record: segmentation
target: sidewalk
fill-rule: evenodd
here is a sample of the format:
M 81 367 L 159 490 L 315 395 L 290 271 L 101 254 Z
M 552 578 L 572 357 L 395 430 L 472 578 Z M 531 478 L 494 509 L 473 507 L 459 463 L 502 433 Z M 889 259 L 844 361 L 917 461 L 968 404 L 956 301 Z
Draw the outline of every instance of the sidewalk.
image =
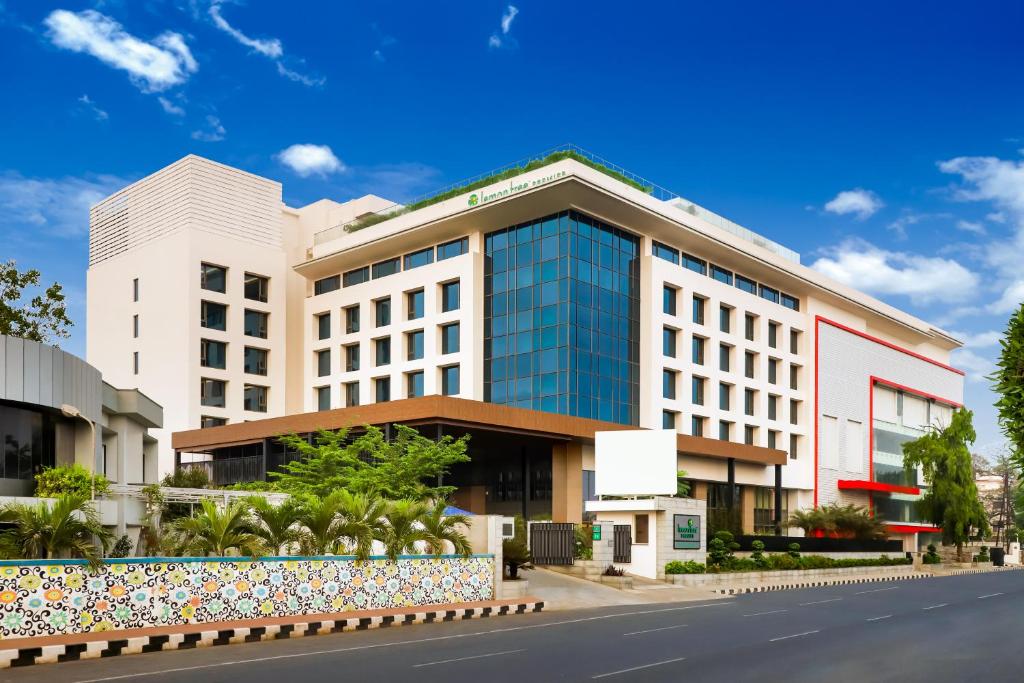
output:
M 0 640 L 0 668 L 170 650 L 262 641 L 385 627 L 539 612 L 543 609 L 545 603 L 535 598 L 528 598 L 411 607 L 404 610 L 369 610 L 265 618 L 196 624 L 153 627 L 123 631 L 112 631 Z
M 531 571 L 523 572 L 522 576 L 528 580 L 530 593 L 543 601 L 546 610 L 576 609 L 638 604 L 713 600 L 717 597 L 709 591 L 679 586 L 673 586 L 664 582 L 634 577 L 634 589 L 620 589 L 585 579 L 541 568 L 537 568 Z

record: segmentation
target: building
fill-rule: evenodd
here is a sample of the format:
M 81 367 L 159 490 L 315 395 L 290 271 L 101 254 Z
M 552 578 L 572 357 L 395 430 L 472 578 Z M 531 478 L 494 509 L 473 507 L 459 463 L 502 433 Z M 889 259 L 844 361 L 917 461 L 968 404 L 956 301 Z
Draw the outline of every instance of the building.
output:
M 134 381 L 166 405 L 168 432 L 186 432 L 161 445 L 166 468 L 173 448 L 186 463 L 198 457 L 216 468 L 233 457 L 254 459 L 230 464 L 237 476 L 258 477 L 276 462 L 268 431 L 299 423 L 303 429 L 363 422 L 395 423 L 430 395 L 462 400 L 430 404 L 436 415 L 413 411 L 418 423 L 431 428 L 451 423 L 447 405 L 479 404 L 481 415 L 504 406 L 504 422 L 543 421 L 542 440 L 578 444 L 580 455 L 562 465 L 543 444 L 526 480 L 525 451 L 489 452 L 487 470 L 471 476 L 484 491 L 487 512 L 499 497 L 523 497 L 568 486 L 565 518 L 578 518 L 586 495 L 593 431 L 611 426 L 677 430 L 681 464 L 710 511 L 729 510 L 748 531 L 769 532 L 790 510 L 827 502 L 851 502 L 900 512 L 893 530 L 912 542 L 919 527 L 903 502 L 920 488 L 894 482 L 892 442 L 944 416 L 962 401 L 963 374 L 946 364 L 958 341 L 929 324 L 802 266 L 797 254 L 686 200 L 573 148 L 535 161 L 525 172 L 399 207 L 373 195 L 339 204 L 326 199 L 296 210 L 282 204 L 279 184 L 192 155 L 107 198 L 93 209 L 89 277 L 89 359 L 117 378 Z
M 162 408 L 137 389 L 118 389 L 104 381 L 99 370 L 75 356 L 52 346 L 28 340 L 0 335 L 0 438 L 3 444 L 3 458 L 0 466 L 0 499 L 31 497 L 34 491 L 34 476 L 46 468 L 75 464 L 105 475 L 119 491 L 156 482 L 159 475 L 157 441 L 148 431 L 162 427 Z M 141 522 L 141 508 L 137 501 L 115 492 L 109 499 L 98 502 L 101 519 L 124 535 L 132 526 L 136 535 Z

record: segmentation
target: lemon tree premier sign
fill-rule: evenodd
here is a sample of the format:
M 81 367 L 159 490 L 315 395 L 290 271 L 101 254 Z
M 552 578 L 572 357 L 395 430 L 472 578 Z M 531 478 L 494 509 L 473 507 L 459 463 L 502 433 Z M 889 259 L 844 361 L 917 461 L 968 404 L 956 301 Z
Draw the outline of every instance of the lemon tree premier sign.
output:
M 695 515 L 675 514 L 673 517 L 673 549 L 680 550 L 699 550 L 701 546 L 700 532 L 700 515 Z
M 500 199 L 561 179 L 567 175 L 566 171 L 559 171 L 550 174 L 529 180 L 518 180 L 514 178 L 508 182 L 508 186 L 500 189 L 471 193 L 468 198 L 468 206 L 473 207 Z

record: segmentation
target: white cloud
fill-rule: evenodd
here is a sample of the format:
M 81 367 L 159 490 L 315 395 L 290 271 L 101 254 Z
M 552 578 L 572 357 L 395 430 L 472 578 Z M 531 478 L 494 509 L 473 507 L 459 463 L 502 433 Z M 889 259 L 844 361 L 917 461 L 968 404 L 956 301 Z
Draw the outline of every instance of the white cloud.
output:
M 951 362 L 953 366 L 965 371 L 967 380 L 974 382 L 987 382 L 986 377 L 994 371 L 995 365 L 994 361 L 966 348 L 961 348 L 953 351 L 951 355 Z
M 985 309 L 992 314 L 1006 314 L 1016 311 L 1024 301 L 1024 280 L 1015 280 L 1005 287 L 999 299 L 989 304 Z
M 183 83 L 199 68 L 181 34 L 166 31 L 149 42 L 127 33 L 117 21 L 94 10 L 86 10 L 76 13 L 65 10 L 54 10 L 44 20 L 51 42 L 58 47 L 91 55 L 108 65 L 128 72 L 133 83 L 145 92 L 158 92 Z
M 78 98 L 78 102 L 82 104 L 85 109 L 90 112 L 93 117 L 98 121 L 104 121 L 109 119 L 109 113 L 98 107 L 95 101 L 91 100 L 87 94 L 84 94 Z
M 281 62 L 277 62 L 277 69 L 279 74 L 293 81 L 298 82 L 311 87 L 319 87 L 325 85 L 326 79 L 322 77 L 317 78 L 308 76 L 292 70 L 285 67 Z
M 958 220 L 955 227 L 959 230 L 975 234 L 982 235 L 986 234 L 986 230 L 982 224 L 976 221 Z
M 158 100 L 164 112 L 171 115 L 178 116 L 184 116 L 186 113 L 183 108 L 175 104 L 168 99 L 159 95 Z
M 87 234 L 90 207 L 115 191 L 127 185 L 130 181 L 116 176 L 104 175 L 52 179 L 40 178 L 27 178 L 16 172 L 11 171 L 0 174 L 0 230 L 9 230 L 11 234 L 18 232 L 38 231 L 67 237 Z
M 312 175 L 325 176 L 329 174 L 344 171 L 346 167 L 335 155 L 329 146 L 325 145 L 303 144 L 294 144 L 278 153 L 276 157 L 279 161 L 291 169 L 301 177 L 308 177 Z
M 207 142 L 215 142 L 222 141 L 226 135 L 226 130 L 217 116 L 207 114 L 206 119 L 207 126 L 203 129 L 193 131 L 191 135 L 192 139 Z
M 875 295 L 892 295 L 905 296 L 917 304 L 964 301 L 974 296 L 978 281 L 977 276 L 953 260 L 903 252 L 886 251 L 859 239 L 850 239 L 827 251 L 827 255 L 814 262 L 811 267 L 844 284 Z
M 991 212 L 986 215 L 986 219 L 990 221 L 995 223 L 1002 224 L 1006 222 L 1006 215 L 1002 212 Z
M 281 41 L 275 38 L 267 39 L 257 39 L 251 38 L 229 24 L 220 13 L 221 2 L 213 2 L 209 9 L 209 14 L 217 28 L 227 33 L 233 37 L 240 43 L 272 59 L 283 57 L 283 49 Z
M 826 211 L 840 215 L 853 214 L 859 219 L 863 220 L 871 216 L 885 205 L 874 192 L 858 188 L 850 190 L 841 191 L 823 207 Z
M 1024 161 L 1007 161 L 992 157 L 960 157 L 938 163 L 940 170 L 945 173 L 959 175 L 966 184 L 957 191 L 956 196 L 961 199 L 971 201 L 992 201 L 1000 208 L 1019 218 L 1024 217 Z
M 500 23 L 500 35 L 497 31 L 489 37 L 488 44 L 490 48 L 501 48 L 505 43 L 505 37 L 507 37 L 511 29 L 512 24 L 519 12 L 518 8 L 510 4 L 502 15 Z
M 1004 334 L 997 330 L 989 330 L 987 331 L 973 333 L 967 332 L 950 332 L 955 338 L 960 339 L 963 343 L 965 348 L 972 348 L 976 349 L 993 347 L 998 345 Z

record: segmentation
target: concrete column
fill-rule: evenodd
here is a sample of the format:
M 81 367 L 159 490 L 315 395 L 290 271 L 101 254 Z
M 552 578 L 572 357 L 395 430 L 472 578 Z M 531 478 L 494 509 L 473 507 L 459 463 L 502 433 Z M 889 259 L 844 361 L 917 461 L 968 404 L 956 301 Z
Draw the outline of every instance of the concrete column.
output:
M 582 523 L 583 502 L 582 473 L 583 467 L 582 444 L 575 442 L 557 443 L 552 446 L 552 522 Z
M 751 486 L 744 486 L 741 491 L 739 505 L 741 509 L 740 517 L 741 521 L 741 533 L 750 534 L 754 533 L 755 488 Z
M 782 465 L 775 465 L 774 470 L 775 477 L 774 492 L 774 506 L 775 536 L 782 536 L 782 527 L 783 523 L 782 516 Z
M 600 566 L 605 567 L 613 563 L 614 555 L 614 521 L 598 520 L 594 522 L 594 528 L 600 527 L 601 531 L 601 541 L 593 540 L 593 561 L 598 562 Z

